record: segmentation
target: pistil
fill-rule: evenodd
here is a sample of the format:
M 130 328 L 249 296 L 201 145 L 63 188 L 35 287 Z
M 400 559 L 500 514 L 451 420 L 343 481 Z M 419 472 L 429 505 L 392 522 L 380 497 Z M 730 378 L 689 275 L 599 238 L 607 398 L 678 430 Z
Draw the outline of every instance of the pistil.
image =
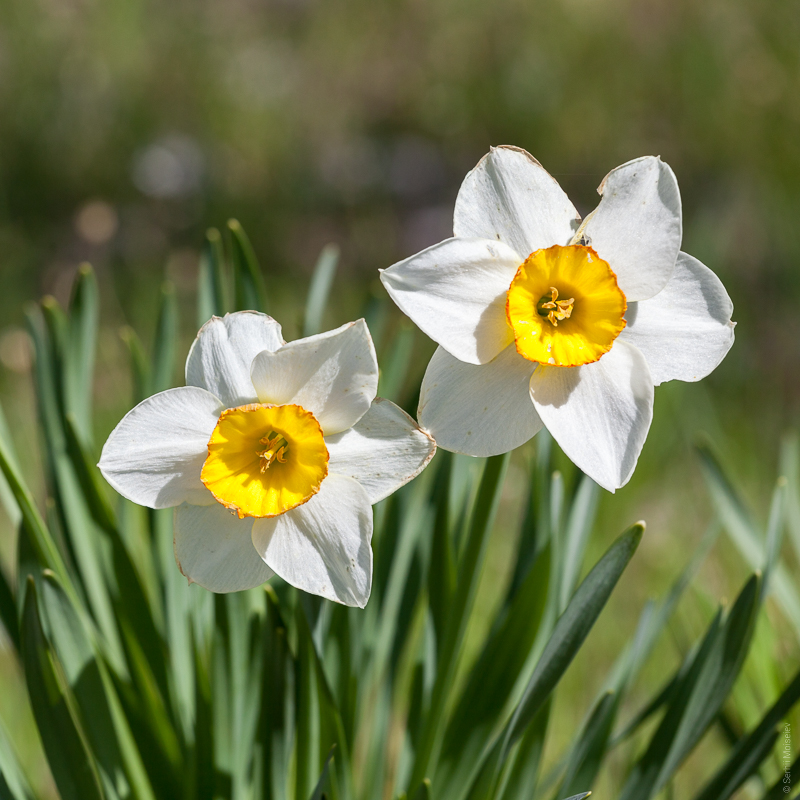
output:
M 286 462 L 286 455 L 288 447 L 288 443 L 282 435 L 273 431 L 260 440 L 260 444 L 265 445 L 265 450 L 257 451 L 261 461 L 260 470 L 264 474 L 275 461 L 282 464 Z

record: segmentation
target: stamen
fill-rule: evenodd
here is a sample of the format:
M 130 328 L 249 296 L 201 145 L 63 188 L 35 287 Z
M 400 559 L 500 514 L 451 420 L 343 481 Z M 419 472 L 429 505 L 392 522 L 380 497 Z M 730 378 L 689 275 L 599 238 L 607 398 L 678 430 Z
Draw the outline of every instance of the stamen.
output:
M 265 449 L 256 452 L 262 461 L 260 467 L 260 471 L 264 474 L 275 461 L 281 464 L 286 463 L 286 455 L 288 448 L 288 443 L 282 435 L 273 431 L 260 440 L 260 444 L 265 445 Z
M 570 318 L 574 304 L 574 297 L 567 300 L 558 300 L 558 290 L 554 287 L 550 287 L 550 294 L 542 297 L 537 304 L 537 313 L 541 316 L 546 317 L 554 327 L 558 327 L 558 322 Z

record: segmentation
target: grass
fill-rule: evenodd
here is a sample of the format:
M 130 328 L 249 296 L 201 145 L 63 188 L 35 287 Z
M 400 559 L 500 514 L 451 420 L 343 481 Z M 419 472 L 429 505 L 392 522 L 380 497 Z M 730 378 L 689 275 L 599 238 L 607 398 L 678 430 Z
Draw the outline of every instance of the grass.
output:
M 608 680 L 609 671 L 634 633 L 640 612 L 651 597 L 664 597 L 709 528 L 721 514 L 726 528 L 734 533 L 749 522 L 740 522 L 737 496 L 720 484 L 722 494 L 713 495 L 702 485 L 711 463 L 691 446 L 701 425 L 721 438 L 720 443 L 725 472 L 737 474 L 740 463 L 744 465 L 742 478 L 755 501 L 755 519 L 763 519 L 769 511 L 764 501 L 771 482 L 769 471 L 752 459 L 740 460 L 748 437 L 726 438 L 727 415 L 735 412 L 735 406 L 716 399 L 712 388 L 702 385 L 668 386 L 658 389 L 655 422 L 638 471 L 630 487 L 614 495 L 601 493 L 597 522 L 586 544 L 586 557 L 577 562 L 576 579 L 581 577 L 612 543 L 614 533 L 636 518 L 648 519 L 648 531 L 637 554 L 613 595 L 600 621 L 561 680 L 550 712 L 551 721 L 539 773 L 547 793 L 555 790 L 565 754 L 575 747 L 575 734 L 585 723 L 588 712 Z M 540 434 L 533 442 L 516 452 L 510 463 L 486 548 L 485 561 L 476 574 L 475 599 L 451 678 L 442 678 L 448 687 L 447 698 L 432 718 L 454 714 L 459 693 L 469 685 L 472 670 L 497 624 L 507 590 L 519 571 L 520 555 L 528 549 L 521 525 L 535 463 L 548 485 L 548 470 L 557 469 L 560 476 L 534 508 L 538 515 L 554 501 L 546 499 L 560 481 L 569 498 L 575 490 L 579 475 L 556 447 L 548 457 L 546 434 Z M 791 665 L 797 663 L 798 639 L 779 593 L 777 602 L 769 599 L 757 626 L 754 643 L 723 714 L 697 746 L 670 786 L 679 796 L 696 791 L 741 735 L 757 724 L 765 708 L 775 699 L 792 675 Z M 412 787 L 427 770 L 423 764 L 416 776 L 411 772 L 406 727 L 421 733 L 408 702 L 414 695 L 415 663 L 427 646 L 423 593 L 414 604 L 414 579 L 400 595 L 403 625 L 390 635 L 398 637 L 392 647 L 399 660 L 388 685 L 382 671 L 357 673 L 367 688 L 372 674 L 378 695 L 366 695 L 367 708 L 388 690 L 389 725 L 385 730 L 387 749 L 375 751 L 369 726 L 387 724 L 362 718 L 348 749 L 361 791 L 377 778 L 389 797 L 396 781 L 411 780 Z M 762 563 L 747 563 L 717 526 L 710 555 L 701 563 L 699 575 L 683 596 L 669 625 L 669 635 L 660 637 L 652 656 L 645 662 L 641 677 L 630 687 L 619 710 L 619 721 L 629 719 L 651 698 L 691 650 L 691 643 L 701 638 L 714 613 L 718 597 L 735 597 L 751 570 Z M 107 415 L 111 422 L 95 424 L 93 435 L 101 442 L 107 430 L 130 403 L 124 396 L 133 390 L 146 393 L 155 387 L 158 374 L 173 375 L 175 370 L 160 368 L 157 356 L 153 373 L 147 361 L 133 361 L 135 381 L 126 378 L 128 367 L 122 365 L 121 350 L 132 346 L 130 333 L 124 346 L 118 338 L 104 334 L 100 328 L 98 373 L 102 378 L 93 391 L 99 421 Z M 383 389 L 395 387 L 395 398 L 406 404 L 413 403 L 414 387 L 430 345 L 389 318 L 380 326 L 386 310 L 373 304 L 370 311 L 376 327 L 385 372 L 381 378 Z M 29 711 L 25 703 L 8 701 L 0 709 L 0 718 L 10 730 L 30 732 L 15 738 L 15 746 L 39 796 L 51 796 L 52 786 L 31 726 Z M 389 561 L 386 554 L 402 544 L 402 536 L 395 545 L 386 527 L 393 512 L 382 510 L 377 532 L 376 593 L 365 619 L 367 627 L 356 637 L 364 639 L 364 645 L 385 653 L 386 644 L 369 644 L 376 613 L 388 614 L 387 577 L 400 550 Z M 624 784 L 632 760 L 641 757 L 646 740 L 660 730 L 657 716 L 645 724 L 635 738 L 605 756 L 595 789 L 613 796 Z M 169 292 L 163 296 L 161 317 L 153 321 L 159 331 L 155 344 L 146 347 L 171 359 L 181 352 L 180 345 L 164 348 L 181 329 L 180 343 L 186 335 L 186 324 L 178 328 L 170 320 L 178 307 Z M 340 634 L 331 631 L 328 645 L 323 632 L 339 612 L 324 614 L 317 620 L 317 642 L 334 688 L 338 658 L 328 651 Z M 453 462 L 453 487 L 462 486 L 469 492 L 480 473 L 481 461 L 460 457 Z M 12 651 L 7 649 L 3 664 L 10 685 L 17 685 L 16 698 L 23 696 L 23 678 Z M 288 622 L 296 649 L 303 636 L 291 620 L 295 601 L 281 589 L 278 608 L 290 615 Z M 423 536 L 412 546 L 411 577 L 424 564 L 427 536 Z M 416 491 L 417 498 L 430 491 L 444 456 L 440 454 Z M 14 426 L 15 444 L 36 438 L 34 421 L 29 414 L 27 425 Z M 298 792 L 311 791 L 314 755 L 303 770 Z M 131 536 L 132 528 L 124 536 L 128 550 L 138 562 L 145 553 Z M 366 778 L 378 752 L 388 756 L 385 771 Z M 334 758 L 332 776 L 345 781 L 348 755 L 343 763 Z M 103 629 L 102 600 L 90 598 L 93 615 Z M 784 468 L 790 472 L 795 445 L 790 442 L 784 449 Z M 36 478 L 37 461 L 25 459 L 24 472 Z M 160 578 L 142 573 L 158 595 Z M 234 262 L 232 270 L 248 275 L 246 261 Z M 783 550 L 789 570 L 796 562 L 796 555 Z M 336 324 L 333 306 L 328 308 L 325 324 Z M 108 668 L 119 673 L 114 654 L 109 653 Z M 778 763 L 773 755 L 772 767 L 765 767 L 768 781 Z M 113 387 L 113 394 L 97 390 L 97 386 Z M 433 788 L 441 792 L 448 785 L 434 782 Z M 434 503 L 441 503 L 441 494 L 433 494 Z M 57 320 L 55 307 L 47 313 Z M 41 500 L 42 484 L 36 491 Z M 345 784 L 336 784 L 343 793 Z

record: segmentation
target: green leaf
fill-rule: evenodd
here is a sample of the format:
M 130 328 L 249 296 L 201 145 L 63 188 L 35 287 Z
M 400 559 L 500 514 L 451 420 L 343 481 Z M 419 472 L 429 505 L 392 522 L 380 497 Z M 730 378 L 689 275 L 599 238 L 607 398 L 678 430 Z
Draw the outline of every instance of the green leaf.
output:
M 4 571 L 0 567 L 0 619 L 12 643 L 18 652 L 20 648 L 20 636 L 16 601 Z
M 551 503 L 550 494 L 552 483 L 551 457 L 552 453 L 552 438 L 545 427 L 535 438 L 536 448 L 534 461 L 529 467 L 530 473 L 528 498 L 521 530 L 515 567 L 509 591 L 509 598 L 513 596 L 529 572 L 530 567 L 537 554 L 550 540 L 551 529 L 550 518 Z
M 775 729 L 800 699 L 800 671 L 795 677 L 752 731 L 738 741 L 731 751 L 727 759 L 697 796 L 696 800 L 724 800 L 732 795 L 757 768 L 759 764 L 771 750 L 775 740 Z
M 297 760 L 297 795 L 303 797 L 307 792 L 301 790 L 301 779 L 310 778 L 311 782 L 323 767 L 322 755 L 335 746 L 339 755 L 344 797 L 354 796 L 349 779 L 349 768 L 350 750 L 339 711 L 328 683 L 302 605 L 298 603 L 295 615 L 297 634 L 298 693 Z M 306 772 L 301 772 L 301 760 L 305 767 Z M 335 762 L 332 781 L 336 775 Z M 304 731 L 308 731 L 309 735 L 305 736 Z
M 67 415 L 65 426 L 68 454 L 83 492 L 83 496 L 93 519 L 100 528 L 100 537 L 107 541 L 112 569 L 105 573 L 108 590 L 118 618 L 126 620 L 133 635 L 137 636 L 139 645 L 148 658 L 159 680 L 161 692 L 166 692 L 166 672 L 160 647 L 160 633 L 163 629 L 163 611 L 160 604 L 160 592 L 156 586 L 149 538 L 145 547 L 131 554 L 120 533 L 115 515 L 107 499 L 103 479 L 94 459 L 79 439 L 71 415 Z
M 431 792 L 431 784 L 430 780 L 426 778 L 422 782 L 413 796 L 412 800 L 431 800 L 432 795 Z
M 680 688 L 680 671 L 670 678 L 651 700 L 640 710 L 621 732 L 617 733 L 613 738 L 610 747 L 612 749 L 629 737 L 648 719 L 661 708 L 672 700 Z
M 655 784 L 662 766 L 674 743 L 678 728 L 688 705 L 692 690 L 696 684 L 700 674 L 718 638 L 721 626 L 722 614 L 721 609 L 713 619 L 701 643 L 685 660 L 676 676 L 648 707 L 658 708 L 666 694 L 668 698 L 667 710 L 651 739 L 648 748 L 634 766 L 623 788 L 622 797 L 626 800 L 644 800 L 655 794 Z
M 217 229 L 211 228 L 206 233 L 205 242 L 201 253 L 198 286 L 197 327 L 201 328 L 212 316 L 222 316 L 229 310 L 226 287 L 228 279 L 223 246 L 222 237 Z
M 16 592 L 15 597 L 18 619 L 21 619 L 29 576 L 39 583 L 44 569 L 32 544 L 32 537 L 26 529 L 24 519 L 19 525 L 17 531 L 16 578 Z
M 197 641 L 192 641 L 195 660 L 195 703 L 196 715 L 195 720 L 194 743 L 191 755 L 191 762 L 193 766 L 194 786 L 189 795 L 199 800 L 213 800 L 215 787 L 213 705 L 209 671 L 202 648 Z M 283 800 L 282 796 L 265 791 L 262 796 L 276 800 Z
M 33 500 L 32 496 L 23 479 L 16 465 L 16 460 L 10 451 L 10 443 L 0 437 L 0 466 L 19 509 L 23 522 L 22 529 L 29 538 L 32 549 L 41 565 L 54 571 L 61 579 L 65 586 L 72 587 L 72 583 L 63 559 Z M 70 591 L 73 597 L 77 596 L 73 587 Z
M 556 470 L 550 476 L 548 521 L 549 525 L 548 539 L 551 545 L 554 568 L 552 574 L 551 591 L 554 597 L 554 608 L 558 616 L 565 610 L 567 599 L 566 594 L 562 605 L 561 600 L 562 592 L 560 591 L 563 574 L 563 566 L 565 561 L 563 528 L 562 521 L 564 514 L 565 490 L 563 477 L 560 471 Z
M 748 651 L 759 606 L 760 590 L 758 576 L 753 576 L 746 584 L 727 616 L 723 619 L 720 611 L 714 618 L 701 644 L 685 661 L 670 690 L 670 697 L 664 717 L 652 737 L 648 747 L 633 769 L 622 791 L 621 800 L 648 800 L 665 786 L 685 757 L 690 753 L 720 710 L 733 685 Z
M 332 674 L 329 679 L 333 692 L 336 705 L 340 710 L 345 739 L 349 742 L 354 742 L 357 722 L 359 677 L 355 670 L 355 664 L 360 662 L 360 646 L 364 641 L 353 634 L 353 616 L 361 613 L 342 606 L 330 604 L 331 620 L 324 646 L 322 661 L 327 673 Z
M 322 800 L 325 786 L 328 780 L 329 768 L 335 752 L 335 746 L 333 746 L 330 751 L 327 757 L 321 774 L 319 780 L 310 797 L 310 800 Z
M 196 710 L 195 705 L 196 689 L 194 684 L 196 668 L 195 659 L 192 649 L 195 641 L 208 662 L 207 667 L 212 694 L 216 698 L 218 675 L 210 660 L 218 654 L 210 649 L 214 634 L 214 595 L 198 587 L 189 587 L 186 579 L 176 567 L 173 542 L 173 509 L 147 510 L 126 502 L 125 506 L 132 516 L 144 512 L 143 516 L 150 521 L 152 544 L 155 548 L 163 598 L 165 640 L 169 646 L 165 655 L 169 678 L 170 694 L 174 715 L 179 719 L 179 728 L 185 740 L 190 741 L 193 737 Z M 228 738 L 217 745 L 224 748 Z M 217 718 L 215 714 L 214 721 L 216 727 Z M 217 731 L 215 726 L 215 743 Z
M 510 606 L 485 643 L 482 651 L 471 671 L 464 690 L 453 712 L 448 724 L 436 779 L 436 786 L 468 786 L 474 776 L 474 771 L 480 764 L 480 756 L 492 734 L 503 720 L 503 716 L 514 687 L 531 655 L 545 613 L 550 584 L 551 557 L 549 543 L 539 554 L 531 567 L 525 580 L 514 596 Z
M 718 538 L 721 526 L 714 521 L 707 529 L 686 566 L 672 585 L 666 597 L 657 607 L 643 631 L 638 645 L 631 654 L 632 660 L 624 675 L 617 684 L 617 688 L 621 690 L 624 683 L 632 680 L 652 651 L 660 635 L 666 627 L 686 589 L 696 575 Z
M 451 606 L 444 640 L 440 649 L 435 682 L 432 692 L 430 707 L 427 711 L 409 783 L 409 793 L 417 788 L 425 777 L 434 773 L 438 751 L 444 732 L 445 719 L 444 712 L 450 693 L 465 632 L 483 565 L 485 551 L 498 506 L 501 491 L 508 464 L 509 454 L 488 458 L 475 505 L 474 514 L 467 541 L 457 569 L 458 581 Z
M 217 641 L 215 645 L 217 659 L 213 670 L 219 670 L 224 679 L 219 683 L 214 696 L 215 705 L 221 701 L 225 709 L 224 718 L 214 734 L 217 744 L 225 747 L 224 756 L 217 762 L 230 776 L 232 791 L 235 797 L 249 791 L 260 711 L 260 695 L 262 680 L 259 671 L 263 656 L 263 618 L 261 605 L 264 601 L 264 592 L 256 590 L 252 592 L 240 592 L 214 596 Z
M 267 311 L 266 291 L 261 270 L 251 244 L 240 223 L 236 219 L 232 219 L 227 222 L 234 279 L 235 310 L 254 310 L 263 312 Z
M 557 621 L 519 703 L 503 732 L 484 759 L 481 770 L 470 794 L 471 798 L 493 797 L 514 744 L 519 740 L 545 704 L 590 631 L 637 548 L 644 530 L 644 523 L 637 523 L 620 536 L 606 552 L 577 589 L 564 612 Z
M 325 311 L 338 264 L 340 253 L 338 246 L 334 244 L 328 244 L 322 249 L 313 272 L 305 309 L 303 335 L 305 337 L 320 333 L 323 329 L 323 323 Z
M 297 687 L 297 736 L 296 759 L 296 793 L 298 797 L 310 796 L 319 774 L 320 761 L 322 749 L 320 739 L 320 705 L 313 659 L 313 644 L 308 636 L 299 636 L 298 643 L 296 689 Z M 297 611 L 298 623 L 302 616 L 302 609 L 298 604 Z
M 0 503 L 3 507 L 13 528 L 17 528 L 21 521 L 21 515 L 18 504 L 2 470 L 0 470 Z M 19 463 L 13 448 L 13 440 L 2 408 L 0 405 L 0 442 L 5 443 L 7 456 L 10 460 L 12 467 L 19 472 Z
M 231 702 L 232 686 L 229 642 L 227 605 L 223 595 L 213 595 L 214 629 L 211 653 L 211 678 L 214 730 L 213 734 L 215 745 L 214 763 L 217 770 L 224 775 L 226 783 L 232 781 L 233 762 L 232 743 L 234 737 Z M 232 787 L 223 795 L 230 796 Z
M 755 625 L 755 621 L 760 605 L 760 578 L 755 574 L 747 583 L 728 614 L 714 648 L 703 668 L 694 687 L 671 749 L 661 768 L 656 784 L 658 789 L 663 787 L 686 756 L 690 753 L 721 708 L 731 689 L 747 654 Z
M 715 521 L 708 527 L 688 564 L 673 583 L 667 595 L 660 604 L 649 603 L 642 612 L 632 646 L 623 653 L 612 670 L 607 685 L 621 695 L 636 677 L 672 616 L 680 599 L 696 574 L 716 541 L 720 531 L 720 525 Z M 646 705 L 621 732 L 615 735 L 610 745 L 611 750 L 629 736 L 646 720 L 672 698 L 677 680 L 674 676 L 651 702 Z
M 81 714 L 83 731 L 95 757 L 106 795 L 110 798 L 127 797 L 129 790 L 140 800 L 154 800 L 154 795 L 106 668 L 91 641 L 90 631 L 81 615 L 71 603 L 53 574 L 47 570 L 43 576 L 40 601 L 42 622 Z
M 436 457 L 438 462 L 428 467 L 428 471 L 435 470 L 433 493 L 435 505 L 434 535 L 430 536 L 431 546 L 430 564 L 428 571 L 428 585 L 429 605 L 434 628 L 437 646 L 443 641 L 450 604 L 456 586 L 456 567 L 451 528 L 452 515 L 451 502 L 451 485 L 453 481 L 453 454 L 440 450 Z
M 118 696 L 132 736 L 137 743 L 146 772 L 160 792 L 173 797 L 184 783 L 184 769 L 177 725 L 170 715 L 159 687 L 143 651 L 144 647 L 151 647 L 157 642 L 140 642 L 137 636 L 133 635 L 128 624 L 123 622 L 121 626 L 130 674 L 130 682 L 117 679 Z
M 570 749 L 567 762 L 567 770 L 558 794 L 565 794 L 578 790 L 591 788 L 603 763 L 607 751 L 612 729 L 620 701 L 620 694 L 609 691 L 604 694 L 594 708 L 582 731 L 580 738 Z
M 263 684 L 260 672 L 263 663 L 264 623 L 263 606 L 266 598 L 262 590 L 256 589 L 227 595 L 230 629 L 233 634 L 230 639 L 232 700 L 231 704 L 234 729 L 233 743 L 234 749 L 234 787 L 236 792 L 246 791 L 251 779 L 260 711 L 260 692 Z
M 618 538 L 587 576 L 576 591 L 563 614 L 558 620 L 519 704 L 507 727 L 503 742 L 504 752 L 516 741 L 539 710 L 563 675 L 603 609 L 618 581 L 637 548 L 644 530 L 644 523 L 637 523 Z
M 103 479 L 94 459 L 90 455 L 80 438 L 76 418 L 71 414 L 67 414 L 65 421 L 65 428 L 67 453 L 75 469 L 76 475 L 90 512 L 96 523 L 107 531 L 116 531 L 116 518 L 105 491 Z
M 69 329 L 66 347 L 64 376 L 65 412 L 74 414 L 81 434 L 85 441 L 92 442 L 92 402 L 93 376 L 99 315 L 99 297 L 96 279 L 90 265 L 82 264 L 78 271 L 73 288 L 69 311 Z
M 796 430 L 785 436 L 781 445 L 780 460 L 780 474 L 787 478 L 787 490 L 786 513 L 788 532 L 796 557 L 800 559 L 800 438 Z
M 4 800 L 33 800 L 34 795 L 23 769 L 16 756 L 11 738 L 0 720 L 0 797 Z
M 93 519 L 87 498 L 81 490 L 81 482 L 75 466 L 67 454 L 65 435 L 62 428 L 58 440 L 51 443 L 51 457 L 56 493 L 56 507 L 63 525 L 64 536 L 68 543 L 93 617 L 103 635 L 102 640 L 106 655 L 118 674 L 126 674 L 121 640 L 112 598 L 113 560 L 113 545 L 103 529 Z M 62 584 L 66 585 L 61 575 L 57 573 Z
M 589 536 L 596 517 L 600 488 L 590 477 L 584 475 L 572 502 L 567 523 L 562 562 L 562 574 L 560 584 L 559 608 L 565 609 L 579 579 L 585 551 Z
M 547 732 L 551 714 L 552 703 L 549 699 L 536 716 L 520 741 L 509 760 L 505 781 L 498 795 L 499 800 L 530 800 L 538 781 L 547 737 Z
M 44 329 L 35 316 L 31 320 L 36 350 L 38 388 L 40 392 L 40 411 L 45 429 L 45 448 L 57 513 L 68 551 L 74 560 L 77 574 L 93 616 L 103 635 L 101 640 L 106 656 L 117 674 L 124 675 L 126 671 L 120 636 L 109 590 L 108 579 L 113 576 L 112 544 L 103 534 L 109 532 L 95 522 L 85 494 L 81 489 L 81 475 L 86 482 L 85 470 L 88 457 L 79 453 L 80 445 L 78 431 L 73 431 L 72 441 L 74 460 L 70 458 L 70 449 L 66 430 L 71 416 L 61 377 L 68 364 L 63 357 L 65 332 L 69 323 L 54 300 L 46 298 L 42 305 L 46 325 Z M 75 599 L 68 576 L 57 569 L 55 571 L 66 591 Z
M 152 375 L 150 364 L 141 341 L 135 331 L 130 326 L 123 326 L 120 330 L 120 337 L 128 349 L 131 361 L 131 369 L 133 381 L 133 402 L 139 403 L 151 395 Z
M 392 553 L 389 575 L 385 583 L 385 591 L 381 604 L 370 674 L 364 677 L 368 684 L 382 677 L 392 654 L 397 652 L 402 643 L 407 626 L 400 621 L 401 607 L 411 581 L 409 576 L 416 547 L 420 537 L 424 538 L 433 525 L 428 504 L 428 487 L 431 474 L 425 473 L 412 484 L 400 490 L 403 501 L 401 511 L 399 531 L 396 545 Z
M 718 461 L 708 448 L 701 447 L 699 451 L 704 473 L 712 499 L 727 532 L 751 569 L 762 569 L 767 561 L 766 545 L 752 521 L 749 513 L 728 479 Z M 770 588 L 788 619 L 792 624 L 798 636 L 800 636 L 800 595 L 795 584 L 790 577 L 782 564 L 777 563 L 770 578 Z
M 105 796 L 95 760 L 81 723 L 77 705 L 64 675 L 60 664 L 44 634 L 39 615 L 36 585 L 31 577 L 27 584 L 22 624 L 22 653 L 26 680 L 34 714 L 51 770 L 62 800 L 102 800 Z
M 769 586 L 770 579 L 778 562 L 784 534 L 786 513 L 787 483 L 786 478 L 780 477 L 774 491 L 767 524 L 764 548 L 765 552 L 763 569 L 762 592 L 766 592 Z
M 178 311 L 174 286 L 168 282 L 161 287 L 161 300 L 153 351 L 153 361 L 151 393 L 157 393 L 170 388 L 174 385 L 173 378 L 175 372 L 176 352 L 176 345 L 178 338 Z
M 721 789 L 711 794 L 702 793 L 701 797 L 712 797 L 721 800 L 728 800 L 733 794 L 748 778 L 757 773 L 762 762 L 769 757 L 781 733 L 778 729 L 771 731 L 760 740 L 752 749 L 745 752 L 740 761 L 736 766 Z
M 406 399 L 402 396 L 403 388 L 406 384 L 416 336 L 416 330 L 410 322 L 404 319 L 401 323 L 387 356 L 381 359 L 381 367 L 379 379 L 378 394 L 379 396 L 388 398 L 402 405 Z
M 272 587 L 266 586 L 267 618 L 264 630 L 264 650 L 265 660 L 262 674 L 260 736 L 259 740 L 264 753 L 265 765 L 262 796 L 274 800 L 288 800 L 290 760 L 294 737 L 295 700 L 294 689 L 295 664 L 288 640 L 288 631 L 280 612 L 277 597 Z
M 43 355 L 42 362 L 44 369 L 48 371 L 52 385 L 47 388 L 47 401 L 50 407 L 47 411 L 57 417 L 66 411 L 65 372 L 69 367 L 69 352 L 70 320 L 53 296 L 45 296 L 41 302 L 41 317 L 44 323 L 42 342 L 34 340 L 36 347 L 37 365 Z M 39 347 L 41 343 L 46 343 L 46 347 Z
M 389 322 L 395 308 L 383 291 L 375 289 L 373 285 L 362 311 L 361 315 L 365 320 L 372 336 L 373 342 L 377 352 L 382 353 L 384 349 L 384 344 L 389 326 Z

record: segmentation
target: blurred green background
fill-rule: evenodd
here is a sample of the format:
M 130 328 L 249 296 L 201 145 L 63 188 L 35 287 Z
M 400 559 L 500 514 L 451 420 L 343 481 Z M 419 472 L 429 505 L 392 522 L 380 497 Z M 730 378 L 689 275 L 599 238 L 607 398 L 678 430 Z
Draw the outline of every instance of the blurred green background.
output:
M 685 249 L 715 268 L 729 288 L 740 325 L 737 345 L 717 381 L 790 410 L 797 402 L 796 362 L 800 346 L 795 266 L 800 260 L 800 146 L 800 68 L 800 2 L 769 0 L 676 0 L 521 2 L 294 0 L 153 3 L 136 0 L 3 0 L 0 33 L 0 248 L 3 282 L 0 311 L 4 326 L 20 324 L 23 302 L 46 292 L 64 300 L 78 263 L 89 259 L 101 274 L 109 322 L 137 324 L 151 311 L 155 285 L 166 275 L 183 295 L 191 294 L 203 230 L 232 216 L 241 219 L 267 269 L 269 283 L 280 298 L 304 284 L 321 246 L 332 240 L 343 248 L 340 296 L 375 290 L 376 270 L 450 234 L 452 204 L 461 179 L 493 143 L 525 146 L 556 176 L 584 214 L 596 204 L 595 188 L 609 169 L 640 154 L 660 154 L 677 172 L 685 206 Z M 6 368 L 22 366 L 17 339 L 5 337 L 2 349 Z
M 526 147 L 557 178 L 584 215 L 596 205 L 595 189 L 609 169 L 640 155 L 659 154 L 677 173 L 684 203 L 684 248 L 710 266 L 723 280 L 734 302 L 738 336 L 729 357 L 702 385 L 668 385 L 657 389 L 655 423 L 631 486 L 602 500 L 600 529 L 591 562 L 626 524 L 645 517 L 649 533 L 605 620 L 603 641 L 592 639 L 591 658 L 613 659 L 617 626 L 628 635 L 644 598 L 670 584 L 712 515 L 691 445 L 700 430 L 707 432 L 754 507 L 763 516 L 778 469 L 778 440 L 796 421 L 800 395 L 800 232 L 800 2 L 796 0 L 558 0 L 546 3 L 527 0 L 192 0 L 1 0 L 0 22 L 0 395 L 34 486 L 37 480 L 35 413 L 23 305 L 48 293 L 64 304 L 80 262 L 93 263 L 104 299 L 96 394 L 98 443 L 133 402 L 127 359 L 118 331 L 131 324 L 147 344 L 153 334 L 160 285 L 168 279 L 182 307 L 181 354 L 195 333 L 195 283 L 204 231 L 234 216 L 243 222 L 264 268 L 271 309 L 290 339 L 298 336 L 310 273 L 323 245 L 333 242 L 342 252 L 326 323 L 332 328 L 385 301 L 376 271 L 451 234 L 453 200 L 464 175 L 493 144 Z M 726 539 L 721 539 L 703 573 L 703 588 L 714 598 L 733 593 L 747 570 Z M 576 706 L 562 711 L 565 729 L 576 726 L 596 688 L 586 654 L 573 667 Z M 391 398 L 409 407 L 433 345 L 416 333 L 407 383 Z M 508 579 L 507 548 L 498 530 L 483 593 L 487 609 L 496 597 L 491 581 Z M 375 332 L 385 353 L 403 320 L 391 310 L 384 330 Z M 799 649 L 777 636 L 770 640 L 790 673 Z M 1 517 L 0 557 L 10 564 L 15 536 Z M 709 608 L 684 609 L 684 624 L 698 630 Z M 507 513 L 515 513 L 515 486 L 527 478 L 511 470 Z M 15 719 L 19 704 L 3 690 L 0 714 Z M 19 679 L 7 664 L 0 678 L 7 687 Z M 662 657 L 676 664 L 680 637 Z

